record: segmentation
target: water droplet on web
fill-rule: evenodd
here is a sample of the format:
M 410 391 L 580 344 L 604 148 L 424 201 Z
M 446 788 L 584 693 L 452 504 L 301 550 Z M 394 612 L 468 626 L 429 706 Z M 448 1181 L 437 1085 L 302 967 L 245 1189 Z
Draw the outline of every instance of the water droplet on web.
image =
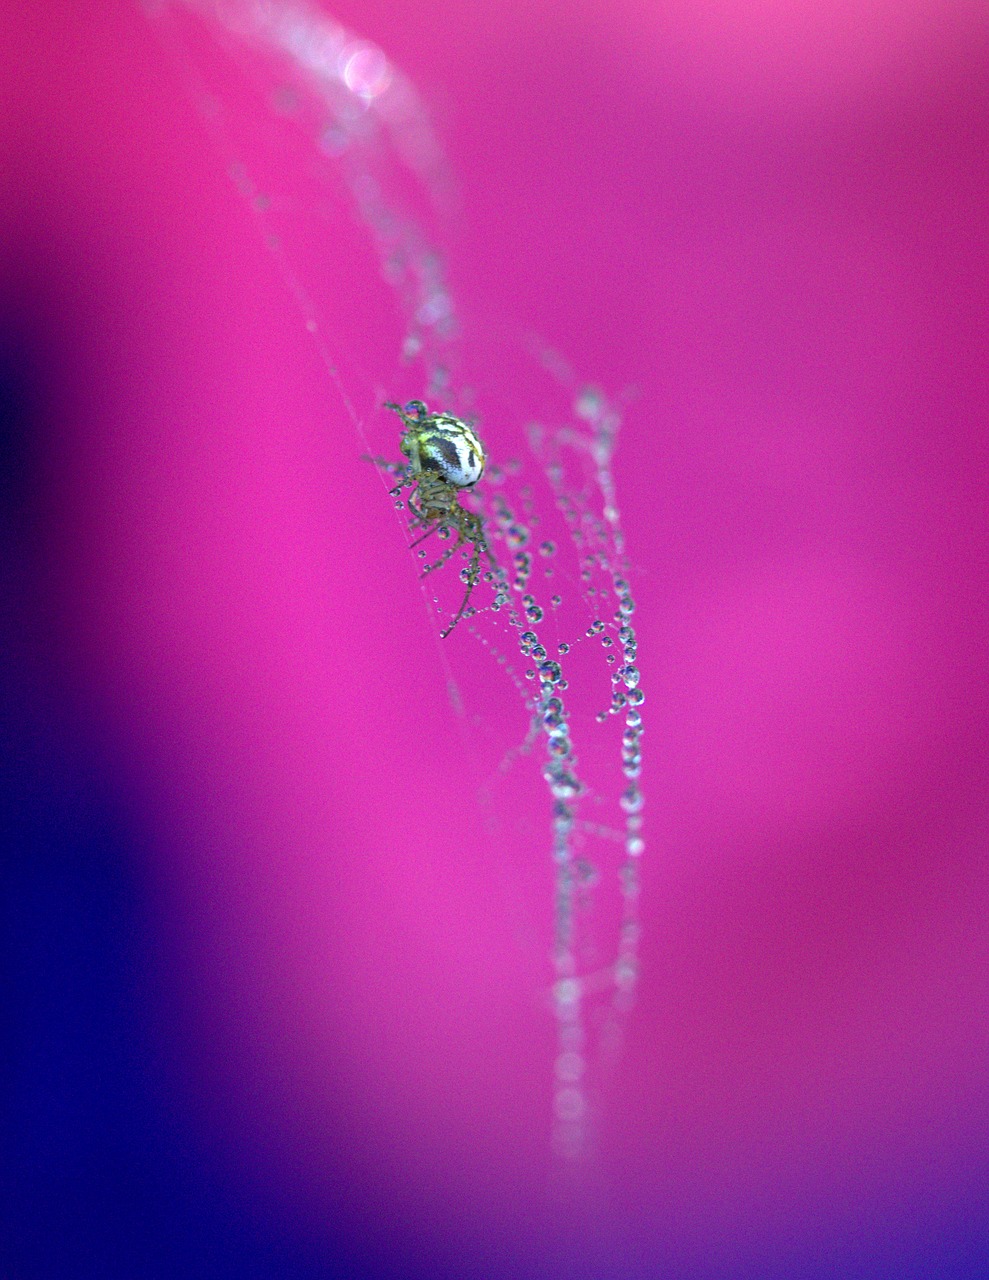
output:
M 615 983 L 621 990 L 629 990 L 635 985 L 637 977 L 637 964 L 629 959 L 623 958 L 615 965 Z
M 636 784 L 632 782 L 623 794 L 620 800 L 621 807 L 628 813 L 634 813 L 641 809 L 643 804 L 643 797 Z
M 556 983 L 554 990 L 554 999 L 557 1007 L 567 1008 L 573 1006 L 581 999 L 581 984 L 575 979 L 565 979 Z
M 513 398 L 501 393 L 501 407 L 522 434 L 535 413 L 554 426 L 533 426 L 529 433 L 538 471 L 514 458 L 490 460 L 478 489 L 456 497 L 461 508 L 484 519 L 483 569 L 470 557 L 477 544 L 453 552 L 450 529 L 429 528 L 402 491 L 419 487 L 410 462 L 378 463 L 397 511 L 407 511 L 408 540 L 432 533 L 431 549 L 416 547 L 416 574 L 429 574 L 440 596 L 431 596 L 441 637 L 461 618 L 518 690 L 531 737 L 523 756 L 542 743 L 538 762 L 552 798 L 551 851 L 556 874 L 553 962 L 558 980 L 553 996 L 558 1025 L 554 1142 L 559 1152 L 577 1154 L 586 1130 L 585 1072 L 594 1075 L 594 1046 L 614 1035 L 621 995 L 637 981 L 634 936 L 626 928 L 639 887 L 627 864 L 641 855 L 638 736 L 622 738 L 621 763 L 626 779 L 606 795 L 589 786 L 600 758 L 616 749 L 613 730 L 587 724 L 598 703 L 601 669 L 619 672 L 603 722 L 624 709 L 627 732 L 641 725 L 635 636 L 627 621 L 634 611 L 610 466 L 620 417 L 601 388 L 583 384 L 563 362 L 542 349 L 536 357 L 554 381 L 556 399 L 534 402 L 527 387 Z M 315 157 L 345 157 L 334 169 L 349 188 L 378 255 L 379 276 L 394 289 L 406 326 L 393 360 L 396 381 L 423 393 L 433 409 L 461 413 L 484 399 L 484 386 L 474 395 L 459 373 L 470 361 L 468 334 L 455 352 L 450 342 L 458 324 L 443 256 L 431 240 L 417 181 L 440 172 L 412 158 L 414 146 L 436 147 L 412 83 L 393 78 L 392 66 L 377 47 L 332 26 L 335 54 L 318 70 L 304 65 L 301 48 L 316 48 L 327 31 L 306 7 L 240 0 L 216 7 L 215 23 L 238 20 L 258 45 L 279 58 L 278 82 L 284 82 L 286 59 L 305 73 L 301 100 L 295 87 L 273 108 L 305 130 Z M 618 962 L 600 956 L 585 989 L 581 975 L 597 925 L 585 933 L 602 866 L 601 884 L 614 886 L 617 869 L 624 896 Z M 260 192 L 244 166 L 237 165 L 233 176 L 281 264 L 291 257 L 291 230 L 287 221 L 284 246 L 273 232 L 285 201 L 277 187 Z M 388 393 L 324 358 L 327 369 L 348 405 L 382 401 Z M 565 657 L 581 637 L 578 607 L 595 619 L 585 636 L 599 636 L 603 648 L 584 646 L 572 661 L 575 696 L 545 646 Z M 290 281 L 309 333 L 333 333 L 317 297 L 306 298 L 306 284 Z M 534 570 L 530 546 L 539 556 L 537 576 L 554 612 L 552 640 L 536 638 L 545 620 L 543 605 L 528 589 Z M 397 141 L 396 127 L 394 86 L 401 85 L 408 135 Z M 296 48 L 278 47 L 286 29 L 279 19 L 291 11 Z M 406 401 L 407 416 L 421 420 L 429 412 L 422 401 Z M 505 642 L 516 635 L 524 661 L 505 657 Z M 614 828 L 606 838 L 592 833 L 588 814 Z M 620 660 L 603 620 L 615 613 Z M 477 725 L 503 709 L 477 708 Z M 586 781 L 575 754 L 586 752 Z M 505 794 L 505 825 L 509 829 L 511 799 Z M 473 744 L 480 753 L 487 735 L 481 732 Z M 607 862 L 608 854 L 625 859 L 619 868 Z M 363 421 L 350 414 L 363 438 Z
M 581 1054 L 571 1050 L 562 1052 L 557 1058 L 555 1065 L 555 1074 L 561 1082 L 573 1083 L 580 1079 L 585 1069 L 585 1061 Z
M 554 1108 L 557 1118 L 563 1121 L 581 1119 L 586 1111 L 586 1101 L 582 1092 L 576 1088 L 563 1088 L 558 1091 L 554 1098 Z
M 600 880 L 600 871 L 593 863 L 586 859 L 578 859 L 574 865 L 574 873 L 579 884 L 586 888 L 594 887 Z
M 601 414 L 603 406 L 603 398 L 599 390 L 592 387 L 585 387 L 578 393 L 574 403 L 574 412 L 580 418 L 591 421 Z

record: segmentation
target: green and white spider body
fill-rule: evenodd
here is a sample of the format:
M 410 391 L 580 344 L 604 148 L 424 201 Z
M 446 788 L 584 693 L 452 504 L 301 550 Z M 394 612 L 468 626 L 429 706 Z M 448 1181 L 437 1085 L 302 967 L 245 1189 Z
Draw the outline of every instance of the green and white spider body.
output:
M 408 504 L 413 516 L 412 528 L 424 531 L 411 545 L 415 546 L 435 531 L 457 531 L 457 540 L 423 571 L 423 576 L 442 566 L 465 544 L 470 544 L 472 549 L 468 565 L 461 575 L 466 585 L 465 595 L 457 613 L 450 624 L 441 634 L 445 639 L 464 615 L 480 573 L 481 554 L 489 554 L 481 517 L 460 505 L 459 493 L 471 490 L 483 475 L 486 464 L 485 450 L 477 434 L 469 424 L 448 413 L 430 413 L 423 402 L 413 400 L 402 407 L 391 402 L 384 406 L 400 415 L 405 429 L 399 446 L 409 462 L 401 484 L 416 486 Z
M 471 489 L 483 475 L 486 459 L 482 444 L 471 426 L 450 414 L 441 413 L 429 414 L 422 402 L 414 401 L 401 410 L 395 405 L 386 406 L 400 413 L 407 427 L 400 446 L 421 486 L 427 472 L 433 473 L 443 483 L 456 490 Z M 424 411 L 421 417 L 408 418 L 408 409 L 419 407 Z

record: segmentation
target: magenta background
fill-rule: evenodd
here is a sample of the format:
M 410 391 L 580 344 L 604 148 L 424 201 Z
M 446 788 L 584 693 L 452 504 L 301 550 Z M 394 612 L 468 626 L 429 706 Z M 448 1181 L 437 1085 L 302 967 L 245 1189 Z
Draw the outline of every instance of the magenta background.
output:
M 561 1192 L 547 1167 L 552 1024 L 544 999 L 550 882 L 542 845 L 505 849 L 485 836 L 474 792 L 481 778 L 448 705 L 439 646 L 378 483 L 273 263 L 144 20 L 128 6 L 4 6 L 0 267 L 4 305 L 32 338 L 40 408 L 30 455 L 30 546 L 15 542 L 14 677 L 29 708 L 56 700 L 137 833 L 121 847 L 144 986 L 129 1006 L 143 1036 L 130 1068 L 169 1117 L 187 1179 L 201 1167 L 247 1219 L 305 1247 L 328 1275 L 345 1246 L 369 1275 L 405 1262 L 433 1274 L 685 1275 L 984 1274 L 987 1140 L 987 565 L 987 31 L 979 6 L 887 3 L 863 27 L 855 6 L 734 5 L 704 25 L 691 5 L 644 6 L 619 6 L 345 6 L 336 16 L 383 46 L 430 102 L 462 194 L 462 220 L 446 246 L 467 334 L 538 330 L 593 379 L 638 388 L 615 466 L 635 576 L 648 738 L 643 980 L 624 1055 L 604 1101 L 598 1157 Z M 358 414 L 374 422 L 376 386 L 390 394 L 400 327 L 361 230 L 343 207 L 317 247 L 329 342 L 361 362 Z M 469 698 L 522 737 L 522 709 L 456 636 Z M 513 369 L 477 343 L 475 379 L 511 398 Z M 82 1181 L 107 1145 L 95 1120 L 69 1154 Z M 124 1017 L 86 1044 L 137 1033 Z M 52 1198 L 43 1169 L 26 1195 Z

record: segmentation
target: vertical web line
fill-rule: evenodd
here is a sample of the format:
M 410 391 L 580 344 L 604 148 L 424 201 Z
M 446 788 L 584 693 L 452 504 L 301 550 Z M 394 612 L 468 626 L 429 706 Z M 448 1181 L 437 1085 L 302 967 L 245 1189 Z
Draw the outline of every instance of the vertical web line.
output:
M 494 599 L 465 624 L 506 667 L 530 714 L 532 728 L 520 755 L 542 740 L 545 754 L 541 770 L 550 798 L 552 858 L 555 870 L 552 1008 L 556 1026 L 551 1146 L 566 1162 L 591 1153 L 591 1094 L 600 1084 L 602 1058 L 617 1055 L 625 1016 L 634 1000 L 639 968 L 639 868 L 643 850 L 641 772 L 642 701 L 626 552 L 611 467 L 621 414 L 601 393 L 581 386 L 559 356 L 541 347 L 531 353 L 571 396 L 570 416 L 563 427 L 530 427 L 530 443 L 581 563 L 579 591 L 592 622 L 584 637 L 557 645 L 558 657 L 551 657 L 539 636 L 547 612 L 531 582 L 535 525 L 539 524 L 521 490 L 516 501 L 505 469 L 492 464 L 478 499 L 489 533 Z M 263 195 L 237 154 L 230 132 L 168 18 L 176 7 L 200 16 L 211 27 L 271 58 L 321 104 L 322 122 L 314 143 L 318 154 L 341 169 L 362 220 L 372 231 L 384 277 L 400 298 L 407 326 L 400 359 L 420 361 L 428 396 L 455 396 L 449 367 L 459 329 L 441 255 L 417 221 L 395 207 L 380 169 L 398 165 L 410 171 L 434 205 L 450 190 L 441 154 L 414 88 L 375 45 L 352 34 L 302 0 L 162 0 L 149 13 L 217 152 L 250 210 L 301 316 L 310 340 L 365 449 L 371 452 L 364 426 L 320 328 L 318 307 L 271 225 Z M 612 691 L 610 706 L 596 717 L 601 724 L 623 717 L 621 759 L 626 785 L 618 801 L 620 826 L 603 827 L 580 814 L 589 790 L 579 773 L 569 702 L 568 653 L 580 641 L 609 645 Z M 583 961 L 581 920 L 600 869 L 578 851 L 596 844 L 605 850 L 621 845 L 619 936 L 613 963 L 588 971 Z M 434 628 L 435 645 L 467 751 L 474 747 L 447 648 Z M 535 691 L 529 694 L 497 646 L 504 638 L 528 664 Z M 595 499 L 589 498 L 579 472 L 589 466 Z M 614 597 L 614 614 L 605 620 L 601 601 Z M 591 1009 L 599 1028 L 592 1045 Z M 495 629 L 482 635 L 481 618 Z

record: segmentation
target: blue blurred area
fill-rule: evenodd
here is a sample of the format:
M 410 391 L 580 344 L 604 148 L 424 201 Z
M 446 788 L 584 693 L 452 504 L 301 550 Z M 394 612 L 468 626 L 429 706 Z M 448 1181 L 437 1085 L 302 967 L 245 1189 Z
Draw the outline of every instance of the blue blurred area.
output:
M 143 819 L 121 767 L 91 714 L 82 711 L 59 627 L 58 575 L 49 534 L 53 508 L 46 463 L 57 443 L 53 408 L 67 364 L 51 328 L 26 305 L 0 306 L 0 601 L 3 883 L 0 928 L 2 991 L 3 1198 L 0 1273 L 7 1280 L 153 1280 L 177 1277 L 363 1277 L 443 1273 L 434 1260 L 407 1258 L 407 1242 L 389 1242 L 386 1231 L 370 1235 L 354 1222 L 328 1223 L 319 1243 L 305 1243 L 297 1226 L 243 1189 L 243 1180 L 205 1147 L 208 1139 L 176 1098 L 172 1057 L 182 1055 L 181 1036 L 169 1022 L 168 924 L 150 878 Z

